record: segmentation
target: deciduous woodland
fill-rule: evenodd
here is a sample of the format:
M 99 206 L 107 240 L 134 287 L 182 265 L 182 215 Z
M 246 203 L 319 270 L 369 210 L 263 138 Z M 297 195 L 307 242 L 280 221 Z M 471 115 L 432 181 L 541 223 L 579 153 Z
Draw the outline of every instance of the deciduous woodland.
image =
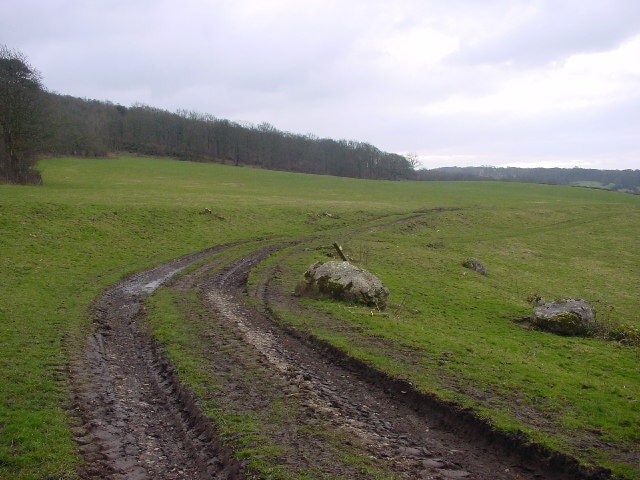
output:
M 503 180 L 536 183 L 566 184 L 640 194 L 640 170 L 606 171 L 587 169 L 536 169 L 477 167 L 455 167 L 416 170 L 418 163 L 416 154 L 403 155 L 385 152 L 368 143 L 352 140 L 338 140 L 282 131 L 266 122 L 257 125 L 217 118 L 213 115 L 183 110 L 174 113 L 142 104 L 127 107 L 106 101 L 89 100 L 48 92 L 43 85 L 40 74 L 21 53 L 2 46 L 0 50 L 0 181 L 6 183 L 40 183 L 41 177 L 33 167 L 39 155 L 104 156 L 112 152 L 127 152 L 145 155 L 168 156 L 184 160 L 250 165 L 266 169 L 369 179 L 404 180 Z
M 312 134 L 304 135 L 282 131 L 265 121 L 258 125 L 218 118 L 213 115 L 183 110 L 174 113 L 150 106 L 139 104 L 128 107 L 102 101 L 84 99 L 50 93 L 47 104 L 47 119 L 48 131 L 39 147 L 41 153 L 57 155 L 103 156 L 111 152 L 127 152 L 145 155 L 169 156 L 183 160 L 213 162 L 252 166 L 266 169 L 369 179 L 447 181 L 486 180 L 568 185 L 640 193 L 640 170 L 602 170 L 578 168 L 454 167 L 419 169 L 414 157 L 385 152 L 368 143 L 352 140 L 320 138 Z
M 401 155 L 384 152 L 369 144 L 355 141 L 330 139 L 284 132 L 267 123 L 255 125 L 216 118 L 212 115 L 186 111 L 170 112 L 144 105 L 126 106 L 51 94 L 51 124 L 55 126 L 48 142 L 49 153 L 94 156 L 101 156 L 114 151 L 126 151 L 139 154 L 170 156 L 192 161 L 218 161 L 242 165 L 251 165 L 269 169 L 372 179 L 409 179 L 414 173 L 412 162 Z

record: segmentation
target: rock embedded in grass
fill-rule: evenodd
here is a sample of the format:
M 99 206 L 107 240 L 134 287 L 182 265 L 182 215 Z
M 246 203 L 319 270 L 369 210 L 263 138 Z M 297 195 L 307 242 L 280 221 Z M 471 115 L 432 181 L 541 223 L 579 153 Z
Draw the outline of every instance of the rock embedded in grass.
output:
M 487 275 L 487 271 L 485 265 L 479 260 L 470 256 L 469 258 L 465 259 L 462 265 L 466 268 L 473 270 L 483 275 Z
M 367 271 L 353 265 L 347 261 L 329 261 L 327 262 L 318 262 L 310 266 L 305 273 L 303 279 L 296 288 L 295 294 L 314 297 L 328 297 L 378 308 L 382 310 L 386 307 L 389 291 L 379 278 Z
M 530 322 L 539 329 L 562 335 L 579 336 L 587 336 L 593 334 L 597 326 L 594 321 L 595 315 L 589 304 L 584 299 L 578 298 L 563 298 L 550 303 L 543 303 L 535 308 Z

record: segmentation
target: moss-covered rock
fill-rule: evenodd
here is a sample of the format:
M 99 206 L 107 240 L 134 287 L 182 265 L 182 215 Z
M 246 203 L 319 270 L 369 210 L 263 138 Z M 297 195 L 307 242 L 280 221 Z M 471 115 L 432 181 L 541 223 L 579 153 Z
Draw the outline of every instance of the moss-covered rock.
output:
M 464 267 L 475 271 L 483 275 L 487 275 L 487 271 L 485 265 L 479 260 L 473 257 L 469 257 L 464 260 L 462 264 Z
M 346 261 L 331 261 L 327 262 L 318 262 L 309 267 L 305 273 L 302 280 L 296 288 L 296 294 L 314 297 L 329 297 L 340 300 L 363 304 L 381 309 L 386 307 L 389 291 L 376 276 L 367 271 L 353 265 Z
M 594 334 L 597 326 L 594 321 L 595 316 L 592 309 L 584 299 L 576 298 L 567 298 L 557 300 L 551 303 L 543 303 L 535 308 L 530 322 L 539 329 L 562 335 L 579 336 L 588 336 Z

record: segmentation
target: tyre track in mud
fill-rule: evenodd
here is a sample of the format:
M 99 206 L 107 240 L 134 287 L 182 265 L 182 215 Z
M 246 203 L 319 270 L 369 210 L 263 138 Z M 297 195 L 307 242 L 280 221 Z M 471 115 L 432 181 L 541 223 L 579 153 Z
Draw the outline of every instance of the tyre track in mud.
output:
M 201 413 L 192 394 L 181 386 L 172 368 L 157 347 L 156 342 L 140 328 L 137 321 L 142 312 L 142 301 L 159 286 L 187 266 L 225 248 L 217 247 L 188 256 L 131 276 L 103 292 L 93 306 L 94 329 L 84 353 L 71 367 L 74 384 L 75 415 L 79 424 L 72 430 L 84 459 L 79 474 L 83 479 L 120 479 L 135 480 L 158 479 L 174 480 L 185 479 L 229 479 L 242 478 L 241 466 L 234 458 L 231 451 L 223 446 L 216 437 L 215 428 Z
M 269 246 L 237 261 L 221 272 L 196 286 L 216 320 L 235 325 L 245 340 L 264 356 L 285 381 L 294 384 L 310 413 L 309 418 L 324 416 L 330 424 L 359 438 L 370 453 L 391 465 L 393 472 L 407 479 L 447 479 L 451 478 L 523 480 L 534 479 L 566 480 L 584 478 L 605 478 L 607 472 L 598 470 L 591 472 L 580 468 L 573 459 L 533 446 L 525 446 L 520 440 L 492 432 L 491 427 L 470 413 L 440 402 L 415 390 L 409 383 L 389 378 L 364 363 L 348 358 L 339 350 L 306 334 L 284 330 L 266 313 L 246 305 L 243 299 L 246 295 L 247 278 L 252 269 L 279 247 Z M 281 292 L 273 292 L 268 282 L 258 286 L 257 297 L 266 304 L 266 310 Z M 279 307 L 290 305 L 293 300 L 280 298 Z
M 328 424 L 358 438 L 369 454 L 384 461 L 400 477 L 414 479 L 446 479 L 450 478 L 524 480 L 536 479 L 565 480 L 607 477 L 600 472 L 592 474 L 577 467 L 572 459 L 528 448 L 496 435 L 470 415 L 442 405 L 415 391 L 408 383 L 388 378 L 360 362 L 347 358 L 337 349 L 305 334 L 283 330 L 271 316 L 244 303 L 248 274 L 259 262 L 284 245 L 269 245 L 203 279 L 194 276 L 189 288 L 196 288 L 211 314 L 212 321 L 222 322 L 236 329 L 243 340 L 265 358 L 274 375 L 300 392 L 299 397 L 310 418 L 323 417 Z M 193 395 L 183 387 L 155 341 L 138 325 L 143 299 L 187 266 L 229 247 L 219 246 L 168 263 L 129 277 L 107 290 L 97 299 L 93 308 L 94 328 L 83 357 L 72 365 L 76 413 L 80 423 L 73 430 L 85 461 L 79 476 L 88 479 L 228 479 L 245 478 L 244 467 L 216 436 L 216 428 L 201 412 Z M 268 282 L 258 287 L 260 300 L 268 304 L 282 293 L 272 291 Z M 350 478 L 372 478 L 365 473 Z

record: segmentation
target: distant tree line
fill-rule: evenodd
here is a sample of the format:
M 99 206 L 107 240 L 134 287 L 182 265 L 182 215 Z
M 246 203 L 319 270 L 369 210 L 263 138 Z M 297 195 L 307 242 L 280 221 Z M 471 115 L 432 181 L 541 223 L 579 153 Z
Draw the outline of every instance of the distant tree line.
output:
M 372 179 L 413 179 L 414 170 L 412 162 L 404 156 L 384 152 L 369 144 L 361 142 L 320 138 L 310 135 L 301 135 L 281 131 L 266 122 L 256 125 L 235 122 L 210 115 L 187 111 L 170 112 L 145 105 L 124 106 L 111 103 L 50 94 L 49 119 L 54 128 L 48 142 L 49 153 L 91 156 L 103 156 L 110 152 L 121 151 L 149 155 L 169 156 L 184 160 L 225 162 L 237 165 L 249 165 L 269 169 Z
M 40 183 L 40 176 L 33 168 L 37 154 L 52 155 L 103 156 L 111 152 L 126 152 L 149 155 L 169 156 L 184 160 L 224 162 L 272 169 L 360 178 L 397 180 L 413 178 L 415 162 L 401 155 L 384 152 L 367 143 L 347 140 L 336 140 L 283 132 L 266 123 L 255 125 L 219 119 L 211 115 L 187 111 L 170 112 L 144 105 L 124 106 L 102 101 L 82 99 L 48 92 L 43 88 L 39 73 L 30 66 L 23 55 L 0 45 L 0 182 Z
M 604 170 L 577 168 L 527 168 L 505 167 L 482 166 L 480 167 L 445 167 L 433 169 L 422 169 L 415 172 L 415 178 L 419 180 L 436 181 L 487 180 L 496 181 L 505 181 L 578 186 L 611 190 L 624 191 L 630 193 L 640 194 L 640 170 Z
M 41 77 L 22 54 L 0 45 L 0 182 L 21 183 L 41 183 L 40 175 L 34 168 L 38 155 L 104 156 L 112 152 L 127 152 L 148 155 L 169 156 L 184 160 L 221 162 L 279 170 L 370 179 L 461 180 L 492 180 L 573 185 L 623 191 L 640 194 L 640 170 L 609 170 L 545 168 L 450 167 L 416 171 L 417 160 L 413 154 L 405 156 L 384 152 L 367 143 L 347 140 L 336 140 L 280 131 L 268 123 L 256 125 L 236 122 L 190 111 L 171 112 L 143 105 L 124 106 L 102 101 L 84 99 L 47 92 L 42 85 Z

